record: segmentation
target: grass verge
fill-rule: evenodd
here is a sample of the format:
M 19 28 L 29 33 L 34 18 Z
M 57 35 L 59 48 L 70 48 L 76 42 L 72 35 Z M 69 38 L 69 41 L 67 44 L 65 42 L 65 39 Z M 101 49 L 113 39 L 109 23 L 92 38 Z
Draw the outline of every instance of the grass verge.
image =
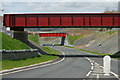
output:
M 33 41 L 37 43 L 39 43 L 38 35 L 28 35 L 28 38 Z
M 8 60 L 3 60 L 2 63 L 2 70 L 16 68 L 26 66 L 27 66 L 39 63 L 45 62 L 51 60 L 56 59 L 57 56 L 43 55 L 40 56 L 42 57 L 27 58 L 29 59 L 23 60 L 14 61 Z
M 44 50 L 50 54 L 54 54 L 56 55 L 42 55 L 39 57 L 30 58 L 23 60 L 11 61 L 13 60 L 3 60 L 2 63 L 2 70 L 9 69 L 11 69 L 21 67 L 27 66 L 35 64 L 44 62 L 56 59 L 58 56 L 54 56 L 57 55 L 59 55 L 59 52 L 53 49 L 46 46 L 45 46 L 41 48 L 45 49 Z
M 59 52 L 53 49 L 46 46 L 44 46 L 41 48 L 50 54 L 60 55 L 59 54 Z
M 68 35 L 69 44 L 73 45 L 75 43 L 73 42 L 83 37 L 83 35 Z
M 108 55 L 112 58 L 114 58 L 120 60 L 120 57 L 115 55 L 109 54 L 101 53 L 90 51 L 85 50 L 81 49 L 78 49 L 74 47 L 68 46 L 63 46 L 66 47 L 76 49 L 82 51 L 90 53 L 99 55 L 104 56 Z
M 30 49 L 28 46 L 19 40 L 14 39 L 8 36 L 9 35 L 4 35 L 6 34 L 0 32 L 1 35 L 2 33 L 2 49 L 9 50 L 17 50 L 26 49 Z

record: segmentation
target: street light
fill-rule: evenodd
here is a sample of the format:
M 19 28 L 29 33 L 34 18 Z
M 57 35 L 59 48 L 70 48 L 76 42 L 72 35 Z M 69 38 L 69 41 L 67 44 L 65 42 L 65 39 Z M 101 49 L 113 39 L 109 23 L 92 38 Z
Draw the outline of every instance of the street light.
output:
M 5 27 L 3 25 L 3 19 L 1 21 L 2 23 L 1 28 L 4 32 L 5 31 Z M 1 16 L 3 16 L 3 11 L 5 10 L 1 8 L 0 10 L 1 12 Z

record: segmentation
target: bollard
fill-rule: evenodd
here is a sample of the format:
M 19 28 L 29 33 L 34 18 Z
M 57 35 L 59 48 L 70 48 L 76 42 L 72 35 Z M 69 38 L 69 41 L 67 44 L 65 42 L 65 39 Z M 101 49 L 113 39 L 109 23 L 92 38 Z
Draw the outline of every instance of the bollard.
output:
M 104 71 L 105 74 L 103 75 L 109 76 L 110 74 L 111 69 L 110 71 L 111 67 L 111 57 L 107 55 L 107 57 L 106 55 L 103 59 L 104 63 L 103 61 Z

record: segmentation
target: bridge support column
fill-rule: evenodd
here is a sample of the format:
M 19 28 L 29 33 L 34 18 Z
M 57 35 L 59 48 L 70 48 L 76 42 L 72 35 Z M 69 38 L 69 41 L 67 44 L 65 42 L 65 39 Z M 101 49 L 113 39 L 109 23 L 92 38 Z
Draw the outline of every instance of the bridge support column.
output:
M 61 45 L 64 45 L 65 41 L 65 37 L 62 37 L 61 40 Z
M 13 38 L 21 41 L 25 43 L 28 41 L 28 32 L 23 30 L 25 29 L 23 28 L 14 28 L 10 30 L 13 30 Z
M 68 34 L 66 34 L 66 41 L 65 39 L 66 45 L 69 45 L 68 36 Z

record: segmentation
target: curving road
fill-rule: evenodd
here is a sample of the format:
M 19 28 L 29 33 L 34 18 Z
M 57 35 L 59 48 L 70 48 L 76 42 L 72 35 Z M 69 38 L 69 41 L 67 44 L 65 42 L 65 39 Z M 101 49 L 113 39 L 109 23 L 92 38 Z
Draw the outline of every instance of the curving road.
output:
M 71 55 L 67 57 L 66 56 L 65 60 L 57 64 L 55 64 L 45 67 L 31 70 L 22 72 L 15 73 L 3 76 L 3 78 L 85 78 L 86 76 L 86 75 L 90 69 L 91 67 L 91 65 L 89 61 L 83 57 L 74 57 L 75 55 L 79 55 L 80 53 L 80 51 L 71 49 L 69 48 L 59 47 L 55 47 L 55 48 L 60 50 L 61 51 L 66 55 Z
M 4 78 L 86 78 L 87 73 L 89 72 L 91 68 L 91 63 L 84 57 L 88 57 L 94 60 L 95 61 L 97 61 L 101 66 L 102 64 L 102 58 L 99 56 L 92 55 L 88 53 L 73 49 L 69 48 L 61 47 L 57 46 L 53 47 L 58 50 L 63 52 L 65 55 L 65 60 L 62 61 L 62 62 L 48 66 L 44 67 L 42 67 L 35 69 L 27 71 L 20 72 L 7 75 L 1 76 Z M 112 68 L 114 69 L 112 70 L 115 70 L 116 73 L 117 69 L 115 69 L 119 66 L 113 67 L 115 66 L 117 62 L 115 63 L 114 63 Z

